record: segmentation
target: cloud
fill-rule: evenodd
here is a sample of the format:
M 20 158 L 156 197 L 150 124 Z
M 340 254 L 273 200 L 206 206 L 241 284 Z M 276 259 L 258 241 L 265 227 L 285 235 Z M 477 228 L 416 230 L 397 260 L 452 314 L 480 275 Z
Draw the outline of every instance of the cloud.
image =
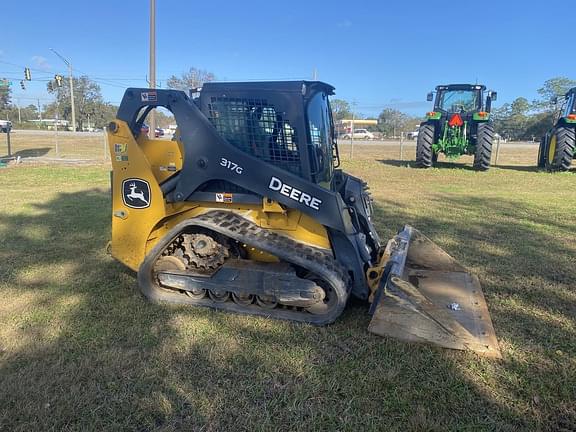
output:
M 51 65 L 50 65 L 45 57 L 41 56 L 33 56 L 31 59 L 34 63 L 37 68 L 43 71 L 48 71 L 51 69 Z
M 352 22 L 350 20 L 346 19 L 346 20 L 340 22 L 336 25 L 340 28 L 350 28 L 352 26 Z

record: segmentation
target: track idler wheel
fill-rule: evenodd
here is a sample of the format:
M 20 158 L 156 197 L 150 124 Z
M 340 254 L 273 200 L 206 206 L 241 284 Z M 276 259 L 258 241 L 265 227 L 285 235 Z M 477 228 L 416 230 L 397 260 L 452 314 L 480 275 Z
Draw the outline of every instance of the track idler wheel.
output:
M 235 303 L 239 305 L 245 306 L 250 305 L 253 303 L 254 299 L 255 296 L 250 294 L 245 293 L 235 294 L 237 293 L 232 293 L 232 298 Z
M 311 279 L 316 283 L 318 287 L 322 289 L 324 293 L 324 298 L 320 301 L 312 305 L 305 308 L 306 312 L 317 315 L 326 313 L 334 306 L 337 301 L 336 295 L 333 290 L 328 284 L 321 280 L 317 279 Z
M 222 290 L 208 290 L 208 295 L 212 301 L 219 303 L 223 303 L 226 302 L 229 298 L 230 297 L 230 293 L 226 291 Z

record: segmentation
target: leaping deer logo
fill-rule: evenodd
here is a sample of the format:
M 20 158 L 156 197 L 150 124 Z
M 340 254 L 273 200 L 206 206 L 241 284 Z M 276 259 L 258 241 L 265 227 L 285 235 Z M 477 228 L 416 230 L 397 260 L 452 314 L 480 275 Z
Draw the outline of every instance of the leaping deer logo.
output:
M 126 195 L 126 199 L 127 198 L 131 201 L 138 199 L 145 203 L 147 207 L 151 203 L 146 199 L 144 194 L 143 191 L 137 189 L 135 182 L 133 182 L 129 184 L 130 193 Z

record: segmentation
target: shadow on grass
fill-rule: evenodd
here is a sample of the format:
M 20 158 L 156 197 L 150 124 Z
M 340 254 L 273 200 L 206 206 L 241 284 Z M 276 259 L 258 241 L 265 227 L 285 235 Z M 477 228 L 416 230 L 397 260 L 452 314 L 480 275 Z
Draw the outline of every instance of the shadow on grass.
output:
M 137 291 L 135 276 L 103 253 L 109 235 L 110 205 L 108 192 L 89 190 L 61 195 L 28 213 L 0 214 L 0 233 L 4 236 L 0 248 L 0 294 L 6 303 L 2 312 L 10 316 L 0 320 L 0 353 L 0 430 L 360 430 L 535 429 L 558 423 L 557 417 L 547 415 L 570 395 L 559 393 L 560 364 L 543 360 L 535 371 L 529 363 L 548 358 L 541 352 L 565 343 L 573 334 L 553 328 L 542 339 L 543 323 L 537 316 L 510 317 L 503 308 L 492 308 L 497 331 L 513 345 L 533 344 L 533 360 L 515 359 L 511 353 L 501 365 L 464 353 L 456 353 L 379 338 L 366 332 L 369 319 L 366 306 L 355 301 L 336 324 L 322 328 L 187 308 L 147 303 Z M 398 206 L 377 207 L 376 220 L 389 228 L 409 222 L 433 237 L 445 234 L 460 242 L 453 251 L 473 267 L 484 265 L 483 241 L 495 242 L 502 251 L 502 260 L 491 261 L 484 285 L 490 299 L 517 297 L 537 308 L 560 307 L 562 298 L 538 287 L 520 287 L 518 282 L 540 273 L 551 283 L 575 284 L 573 270 L 547 275 L 537 270 L 560 265 L 556 255 L 570 251 L 547 237 L 511 223 L 470 225 L 464 221 L 451 225 L 428 216 L 412 217 Z M 453 200 L 449 205 L 467 207 L 490 205 L 493 211 L 518 209 L 515 203 Z M 542 406 L 532 406 L 533 391 L 539 391 Z M 541 216 L 532 222 L 554 224 Z M 572 372 L 563 371 L 565 380 L 574 379 Z M 540 255 L 541 245 L 547 244 L 549 249 Z M 524 380 L 535 380 L 534 388 Z
M 506 165 L 499 164 L 495 165 L 492 165 L 492 167 L 504 170 L 507 170 L 523 172 L 538 172 L 540 169 L 535 165 Z
M 44 156 L 49 153 L 53 149 L 49 147 L 43 147 L 41 148 L 37 148 L 20 150 L 15 152 L 13 151 L 10 157 L 16 158 L 19 157 L 23 158 L 32 157 L 40 157 Z M 10 156 L 6 155 L 0 157 L 0 159 L 7 158 Z
M 433 164 L 433 168 L 450 169 L 460 169 L 472 171 L 477 171 L 469 164 L 453 162 L 438 161 Z M 387 165 L 398 167 L 406 167 L 417 168 L 415 161 L 388 160 L 377 160 L 381 163 Z
M 448 169 L 460 169 L 470 171 L 476 171 L 472 165 L 458 162 L 440 161 L 433 164 L 433 168 Z M 522 172 L 536 172 L 540 170 L 535 166 L 509 165 L 492 165 L 492 168 L 496 168 L 504 170 L 510 170 Z M 387 165 L 397 167 L 407 167 L 416 168 L 416 164 L 415 161 L 410 161 L 392 160 L 382 159 L 377 162 Z

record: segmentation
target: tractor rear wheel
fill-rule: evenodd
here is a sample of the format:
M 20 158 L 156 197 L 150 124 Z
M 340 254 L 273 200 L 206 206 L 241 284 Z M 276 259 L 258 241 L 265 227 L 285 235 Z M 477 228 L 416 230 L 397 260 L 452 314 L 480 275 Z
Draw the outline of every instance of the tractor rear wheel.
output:
M 430 168 L 433 164 L 434 160 L 433 147 L 435 132 L 435 126 L 430 124 L 425 124 L 420 127 L 417 139 L 416 152 L 416 167 L 421 168 Z
M 494 137 L 494 129 L 492 124 L 488 123 L 478 123 L 476 148 L 473 167 L 477 170 L 485 171 L 490 168 L 492 144 Z
M 547 156 L 546 167 L 549 171 L 565 171 L 569 170 L 574 154 L 576 143 L 575 129 L 570 127 L 559 126 L 552 132 L 546 155 Z
M 547 155 L 546 148 L 546 136 L 542 137 L 542 138 L 540 142 L 538 155 L 537 166 L 539 168 L 545 168 L 546 166 L 546 153 Z

